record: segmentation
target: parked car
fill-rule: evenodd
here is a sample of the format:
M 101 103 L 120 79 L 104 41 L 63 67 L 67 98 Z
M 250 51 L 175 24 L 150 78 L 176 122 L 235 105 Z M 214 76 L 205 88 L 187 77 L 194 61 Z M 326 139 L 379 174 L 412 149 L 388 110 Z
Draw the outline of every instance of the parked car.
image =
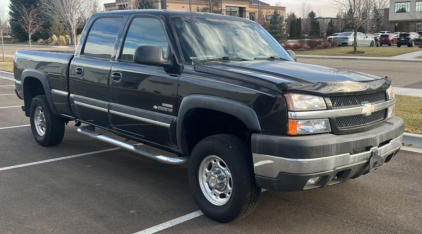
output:
M 378 33 L 383 34 L 390 34 L 392 32 L 388 31 L 381 31 Z
M 387 46 L 393 46 L 391 45 L 397 44 L 397 39 L 398 38 L 394 37 L 394 34 L 381 34 L 380 39 L 380 46 L 381 46 L 385 44 L 389 45 Z
M 344 32 L 340 34 L 334 37 L 333 36 L 333 40 L 337 40 L 338 41 L 340 46 L 352 46 L 354 42 L 354 32 Z M 362 47 L 366 46 L 373 47 L 375 46 L 375 41 L 373 37 L 369 37 L 368 35 L 358 32 L 357 37 L 357 46 Z
M 404 123 L 402 119 L 394 116 L 396 100 L 390 79 L 362 73 L 294 62 L 294 51 L 286 52 L 263 27 L 253 21 L 225 15 L 163 10 L 129 10 L 96 13 L 88 21 L 83 31 L 75 53 L 71 54 L 24 50 L 17 50 L 14 61 L 15 92 L 25 105 L 21 108 L 29 119 L 34 140 L 41 146 L 52 146 L 61 143 L 68 122 L 75 121 L 80 134 L 109 143 L 155 161 L 174 165 L 189 164 L 186 178 L 195 202 L 205 215 L 220 222 L 229 222 L 247 215 L 254 210 L 262 189 L 281 191 L 302 191 L 335 185 L 364 175 L 391 161 L 402 146 Z M 388 184 L 388 178 L 380 179 L 379 183 Z M 104 130 L 115 134 L 103 134 Z M 22 137 L 22 145 L 27 144 Z M 142 178 L 135 183 L 143 183 Z
M 328 37 L 327 40 L 330 41 L 334 38 L 333 37 L 337 36 L 342 33 L 334 33 L 334 34 Z
M 422 38 L 422 30 L 419 30 L 418 33 Z
M 399 37 L 397 41 L 397 47 L 401 47 L 402 45 L 406 45 L 409 47 L 414 47 L 415 45 L 419 45 L 422 43 L 422 39 L 420 35 L 418 33 L 414 32 L 406 32 L 404 33 L 400 33 Z

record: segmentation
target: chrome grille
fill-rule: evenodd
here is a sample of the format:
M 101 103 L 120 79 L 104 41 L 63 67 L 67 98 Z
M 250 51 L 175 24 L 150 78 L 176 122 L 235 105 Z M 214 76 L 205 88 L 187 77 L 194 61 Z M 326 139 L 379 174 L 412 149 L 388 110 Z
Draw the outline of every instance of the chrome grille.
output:
M 354 106 L 360 105 L 365 102 L 373 103 L 375 102 L 386 101 L 386 93 L 384 92 L 378 92 L 376 93 L 359 95 L 339 96 L 334 96 L 330 97 L 331 102 L 333 108 L 343 107 Z
M 373 113 L 369 116 L 357 115 L 352 116 L 340 117 L 335 118 L 336 126 L 340 129 L 356 127 L 359 127 L 379 122 L 385 119 L 386 110 L 382 110 Z

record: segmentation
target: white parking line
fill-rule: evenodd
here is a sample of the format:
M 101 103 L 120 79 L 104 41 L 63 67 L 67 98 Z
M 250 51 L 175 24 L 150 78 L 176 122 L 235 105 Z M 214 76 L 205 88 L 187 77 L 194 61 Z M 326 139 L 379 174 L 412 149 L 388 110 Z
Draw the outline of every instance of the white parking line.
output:
M 0 107 L 0 109 L 14 108 L 22 107 L 20 106 L 7 106 L 5 107 Z
M 9 78 L 0 76 L 0 79 L 3 79 L 15 81 L 15 79 L 13 78 Z
M 198 217 L 203 215 L 203 213 L 199 210 L 191 213 L 172 220 L 166 222 L 152 227 L 141 231 L 134 234 L 152 234 L 163 230 L 182 223 Z
M 21 126 L 17 126 L 5 127 L 0 127 L 0 130 L 7 129 L 13 129 L 14 128 L 27 127 L 31 125 L 19 125 Z
M 106 152 L 113 151 L 120 149 L 121 148 L 112 148 L 110 149 L 97 151 L 86 153 L 74 155 L 63 157 L 46 160 L 29 163 L 6 167 L 0 168 L 0 171 L 4 171 L 13 169 L 31 166 L 35 165 L 48 163 L 58 161 L 74 158 L 79 157 Z

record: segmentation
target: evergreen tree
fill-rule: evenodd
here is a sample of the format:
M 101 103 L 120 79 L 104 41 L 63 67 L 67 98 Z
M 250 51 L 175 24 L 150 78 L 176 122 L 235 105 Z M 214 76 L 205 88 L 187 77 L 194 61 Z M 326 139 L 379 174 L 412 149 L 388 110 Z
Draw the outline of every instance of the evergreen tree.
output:
M 373 26 L 376 32 L 378 32 L 384 30 L 383 16 L 380 12 L 376 7 L 374 7 L 373 12 L 373 16 L 372 20 Z
M 140 0 L 138 9 L 155 9 L 157 8 L 153 1 L 151 0 Z M 200 9 L 196 10 L 199 11 L 199 10 Z
M 279 42 L 285 42 L 287 39 L 285 33 L 285 31 L 283 19 L 282 17 L 276 9 L 270 21 L 269 30 L 268 30 L 271 35 Z
M 295 35 L 296 37 L 300 37 L 302 36 L 301 27 L 301 18 L 297 19 L 295 24 L 296 28 L 295 30 L 296 34 Z
M 296 30 L 296 25 L 297 19 L 293 19 L 290 23 L 290 37 L 295 37 L 297 35 Z
M 335 29 L 334 24 L 332 20 L 330 20 L 327 27 L 327 36 L 330 36 L 334 34 L 335 33 Z
M 40 0 L 10 0 L 9 11 L 11 32 L 12 36 L 16 38 L 20 41 L 28 41 L 28 35 L 22 28 L 19 23 L 19 21 L 22 17 L 21 8 L 23 6 L 28 9 L 32 6 L 36 7 L 40 7 Z M 47 38 L 49 33 L 49 28 L 51 27 L 51 23 L 44 14 L 41 14 L 40 17 L 43 22 L 42 30 L 33 35 L 34 42 L 40 38 Z

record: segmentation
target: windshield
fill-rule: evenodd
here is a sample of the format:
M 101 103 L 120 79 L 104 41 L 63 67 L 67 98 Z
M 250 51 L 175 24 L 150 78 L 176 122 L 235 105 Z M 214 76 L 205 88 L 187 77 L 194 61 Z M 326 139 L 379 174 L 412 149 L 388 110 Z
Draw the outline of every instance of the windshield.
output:
M 287 60 L 293 61 L 287 53 L 282 47 L 267 31 L 258 24 L 250 22 L 212 18 L 190 17 L 174 17 L 173 20 L 183 52 L 184 59 L 187 63 L 198 62 L 202 60 L 214 59 L 231 57 L 252 60 L 257 58 L 276 57 Z

